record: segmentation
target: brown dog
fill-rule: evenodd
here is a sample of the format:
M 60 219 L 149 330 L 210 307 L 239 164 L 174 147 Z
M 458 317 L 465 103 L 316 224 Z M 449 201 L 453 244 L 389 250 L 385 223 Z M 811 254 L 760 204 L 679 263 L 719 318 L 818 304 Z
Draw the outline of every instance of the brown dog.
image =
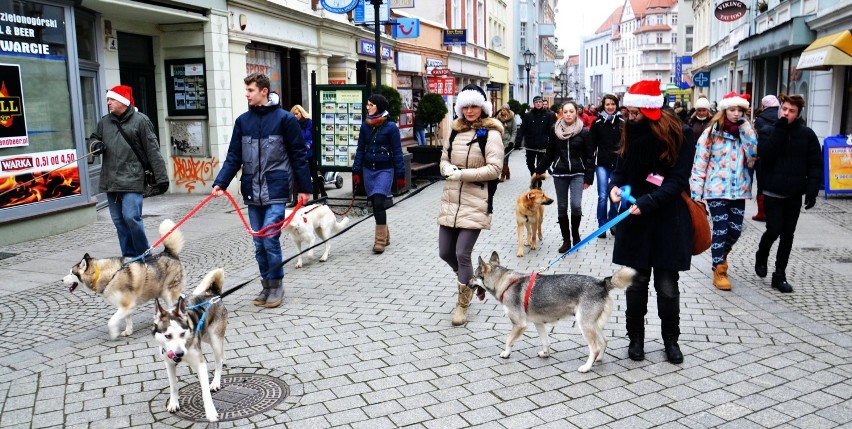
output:
M 543 239 L 542 230 L 542 226 L 544 215 L 544 205 L 548 205 L 554 203 L 553 199 L 545 195 L 541 189 L 531 189 L 520 196 L 516 202 L 516 213 L 518 244 L 518 257 L 524 257 L 524 246 L 529 246 L 531 250 L 535 250 L 537 246 L 536 234 L 539 240 Z M 526 229 L 527 240 L 523 238 L 523 232 Z

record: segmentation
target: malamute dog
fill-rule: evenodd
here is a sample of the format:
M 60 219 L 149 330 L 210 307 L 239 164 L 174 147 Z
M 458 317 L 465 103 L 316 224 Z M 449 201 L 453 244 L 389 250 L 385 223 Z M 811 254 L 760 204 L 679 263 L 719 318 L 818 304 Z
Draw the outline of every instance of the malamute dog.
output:
M 602 359 L 607 343 L 602 331 L 609 317 L 612 307 L 612 300 L 608 292 L 614 288 L 626 288 L 632 280 L 636 270 L 624 267 L 611 277 L 600 279 L 588 276 L 568 274 L 560 275 L 538 275 L 532 287 L 527 304 L 525 300 L 530 283 L 531 275 L 514 271 L 500 265 L 498 253 L 493 252 L 488 263 L 479 256 L 479 264 L 467 286 L 475 290 L 480 300 L 484 299 L 486 290 L 502 302 L 505 311 L 514 326 L 506 341 L 505 350 L 499 355 L 503 358 L 508 358 L 513 344 L 524 332 L 529 321 L 535 325 L 542 342 L 543 350 L 538 353 L 539 357 L 549 357 L 551 351 L 545 324 L 551 324 L 573 314 L 584 338 L 588 344 L 590 352 L 587 362 L 578 368 L 579 372 L 588 372 L 595 361 Z
M 309 247 L 313 246 L 318 236 L 322 240 L 326 240 L 346 227 L 349 222 L 349 218 L 345 217 L 338 222 L 336 216 L 327 205 L 311 205 L 300 208 L 291 222 L 285 229 L 293 240 L 299 254 L 295 266 L 297 269 L 303 266 L 301 255 L 302 245 L 305 244 Z M 319 260 L 324 263 L 328 258 L 330 250 L 330 241 L 326 241 L 325 246 L 325 251 Z M 307 255 L 313 259 L 313 250 L 309 250 Z
M 173 310 L 166 310 L 160 304 L 159 300 L 155 300 L 155 308 L 153 334 L 158 344 L 167 370 L 170 387 L 170 398 L 167 405 L 168 412 L 177 412 L 180 408 L 176 371 L 176 364 L 185 360 L 195 372 L 199 380 L 206 419 L 211 422 L 218 421 L 218 416 L 210 392 L 218 391 L 221 387 L 221 376 L 224 360 L 224 346 L 228 315 L 227 310 L 218 298 L 211 303 L 197 308 L 187 309 L 199 304 L 207 302 L 221 294 L 224 281 L 224 270 L 220 268 L 208 273 L 196 288 L 188 299 L 178 298 L 177 304 Z M 207 363 L 201 347 L 201 341 L 208 343 L 213 349 L 215 365 L 212 383 L 208 382 L 208 372 Z M 196 329 L 205 310 L 204 321 L 196 334 Z
M 537 249 L 536 234 L 539 240 L 543 239 L 542 226 L 544 215 L 544 205 L 552 204 L 554 200 L 547 196 L 540 188 L 530 190 L 521 195 L 517 200 L 515 209 L 516 215 L 518 242 L 518 248 L 517 257 L 524 257 L 524 246 L 529 246 L 531 250 Z M 523 233 L 526 229 L 526 239 L 523 238 Z
M 69 274 L 63 278 L 63 283 L 67 285 L 70 293 L 81 283 L 96 294 L 101 294 L 106 301 L 116 306 L 117 310 L 108 323 L 111 338 L 115 339 L 119 334 L 119 323 L 123 318 L 127 327 L 120 334 L 125 337 L 133 333 L 132 314 L 135 307 L 155 298 L 161 298 L 169 305 L 174 305 L 185 284 L 185 271 L 178 257 L 184 245 L 184 239 L 180 229 L 175 229 L 164 241 L 165 250 L 161 253 L 147 258 L 143 261 L 135 262 L 122 269 L 123 258 L 94 259 L 87 252 L 81 261 L 72 267 Z M 161 237 L 175 226 L 173 221 L 166 218 L 159 227 Z

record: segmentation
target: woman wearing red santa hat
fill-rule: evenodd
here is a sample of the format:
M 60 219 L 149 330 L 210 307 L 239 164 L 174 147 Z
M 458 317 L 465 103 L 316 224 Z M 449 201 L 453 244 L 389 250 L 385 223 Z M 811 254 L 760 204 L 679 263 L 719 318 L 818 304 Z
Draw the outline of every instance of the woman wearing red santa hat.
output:
M 123 257 L 135 257 L 143 254 L 149 247 L 142 218 L 143 193 L 145 189 L 145 177 L 143 160 L 149 163 L 161 193 L 166 192 L 169 187 L 169 180 L 165 164 L 159 150 L 159 145 L 153 125 L 148 117 L 136 109 L 133 99 L 131 86 L 117 85 L 107 92 L 107 102 L 109 113 L 98 122 L 96 130 L 90 137 L 93 149 L 103 155 L 99 187 L 99 192 L 106 192 L 111 217 L 116 228 Z
M 644 317 L 647 312 L 648 288 L 653 274 L 665 353 L 670 363 L 681 363 L 684 357 L 678 346 L 679 328 L 679 271 L 689 270 L 691 264 L 692 226 L 689 212 L 680 194 L 688 189 L 688 181 L 694 154 L 692 132 L 674 114 L 661 109 L 665 98 L 661 94 L 659 81 L 640 81 L 631 86 L 623 100 L 623 105 L 628 108 L 628 120 L 623 129 L 622 144 L 610 184 L 610 199 L 617 203 L 621 201 L 621 187 L 629 185 L 637 203 L 629 208 L 631 214 L 617 226 L 612 262 L 634 268 L 637 272 L 632 283 L 626 290 L 626 326 L 629 339 L 628 356 L 634 360 L 644 360 Z
M 706 200 L 713 223 L 712 241 L 711 248 L 713 271 L 713 285 L 719 290 L 730 290 L 732 286 L 727 276 L 728 262 L 728 255 L 742 233 L 746 199 L 752 198 L 752 170 L 756 156 L 757 138 L 754 129 L 744 117 L 749 105 L 749 95 L 730 92 L 719 103 L 719 111 L 714 117 L 698 139 L 690 182 L 692 197 L 697 200 Z

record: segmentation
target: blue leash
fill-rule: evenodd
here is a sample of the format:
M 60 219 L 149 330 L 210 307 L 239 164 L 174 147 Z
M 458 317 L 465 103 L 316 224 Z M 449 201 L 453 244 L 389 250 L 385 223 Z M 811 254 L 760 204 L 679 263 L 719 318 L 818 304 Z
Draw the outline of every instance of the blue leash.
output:
M 207 313 L 211 306 L 221 300 L 221 296 L 216 296 L 207 301 L 185 308 L 188 310 L 193 310 L 199 308 L 204 308 L 202 315 L 199 320 L 199 322 L 195 329 L 195 335 L 197 336 L 205 322 Z
M 602 234 L 613 227 L 631 214 L 629 210 L 626 210 L 589 235 L 553 261 L 547 266 L 539 269 L 538 273 L 543 273 L 549 269 L 554 265 L 560 262 L 570 254 L 575 252 L 595 238 Z M 632 204 L 636 204 L 636 200 L 631 195 L 631 189 L 630 185 L 626 185 L 621 188 L 621 197 L 625 200 Z

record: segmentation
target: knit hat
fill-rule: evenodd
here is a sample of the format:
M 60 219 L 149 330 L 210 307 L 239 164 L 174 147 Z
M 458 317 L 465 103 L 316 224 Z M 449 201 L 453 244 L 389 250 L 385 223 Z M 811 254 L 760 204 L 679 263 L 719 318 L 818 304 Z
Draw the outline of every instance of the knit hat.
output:
M 372 94 L 368 99 L 369 102 L 376 106 L 377 110 L 376 111 L 377 115 L 381 114 L 387 111 L 389 104 L 386 98 L 379 94 Z
M 628 107 L 638 107 L 645 117 L 653 121 L 659 120 L 661 115 L 661 109 L 664 99 L 660 89 L 660 82 L 655 80 L 643 80 L 632 85 L 624 96 L 622 105 Z
M 780 107 L 780 103 L 776 96 L 772 95 L 766 95 L 761 101 L 761 105 L 763 109 L 766 109 L 772 107 Z
M 710 109 L 710 103 L 706 96 L 701 95 L 695 102 L 694 104 L 694 108 L 697 109 Z
M 478 86 L 474 84 L 468 84 L 460 91 L 456 98 L 455 112 L 458 117 L 463 117 L 462 108 L 470 106 L 481 106 L 482 108 L 483 114 L 490 117 L 492 114 L 492 108 L 491 103 L 488 102 L 485 92 Z
M 533 98 L 533 102 L 540 102 L 544 101 L 543 97 L 541 96 L 536 96 Z
M 722 111 L 732 107 L 739 107 L 745 110 L 749 108 L 750 94 L 738 94 L 735 92 L 731 92 L 726 94 L 718 104 L 718 109 Z
M 128 86 L 124 85 L 115 86 L 107 92 L 107 98 L 111 98 L 121 103 L 126 106 L 131 107 L 135 107 L 135 103 L 133 99 L 132 92 L 132 88 Z

